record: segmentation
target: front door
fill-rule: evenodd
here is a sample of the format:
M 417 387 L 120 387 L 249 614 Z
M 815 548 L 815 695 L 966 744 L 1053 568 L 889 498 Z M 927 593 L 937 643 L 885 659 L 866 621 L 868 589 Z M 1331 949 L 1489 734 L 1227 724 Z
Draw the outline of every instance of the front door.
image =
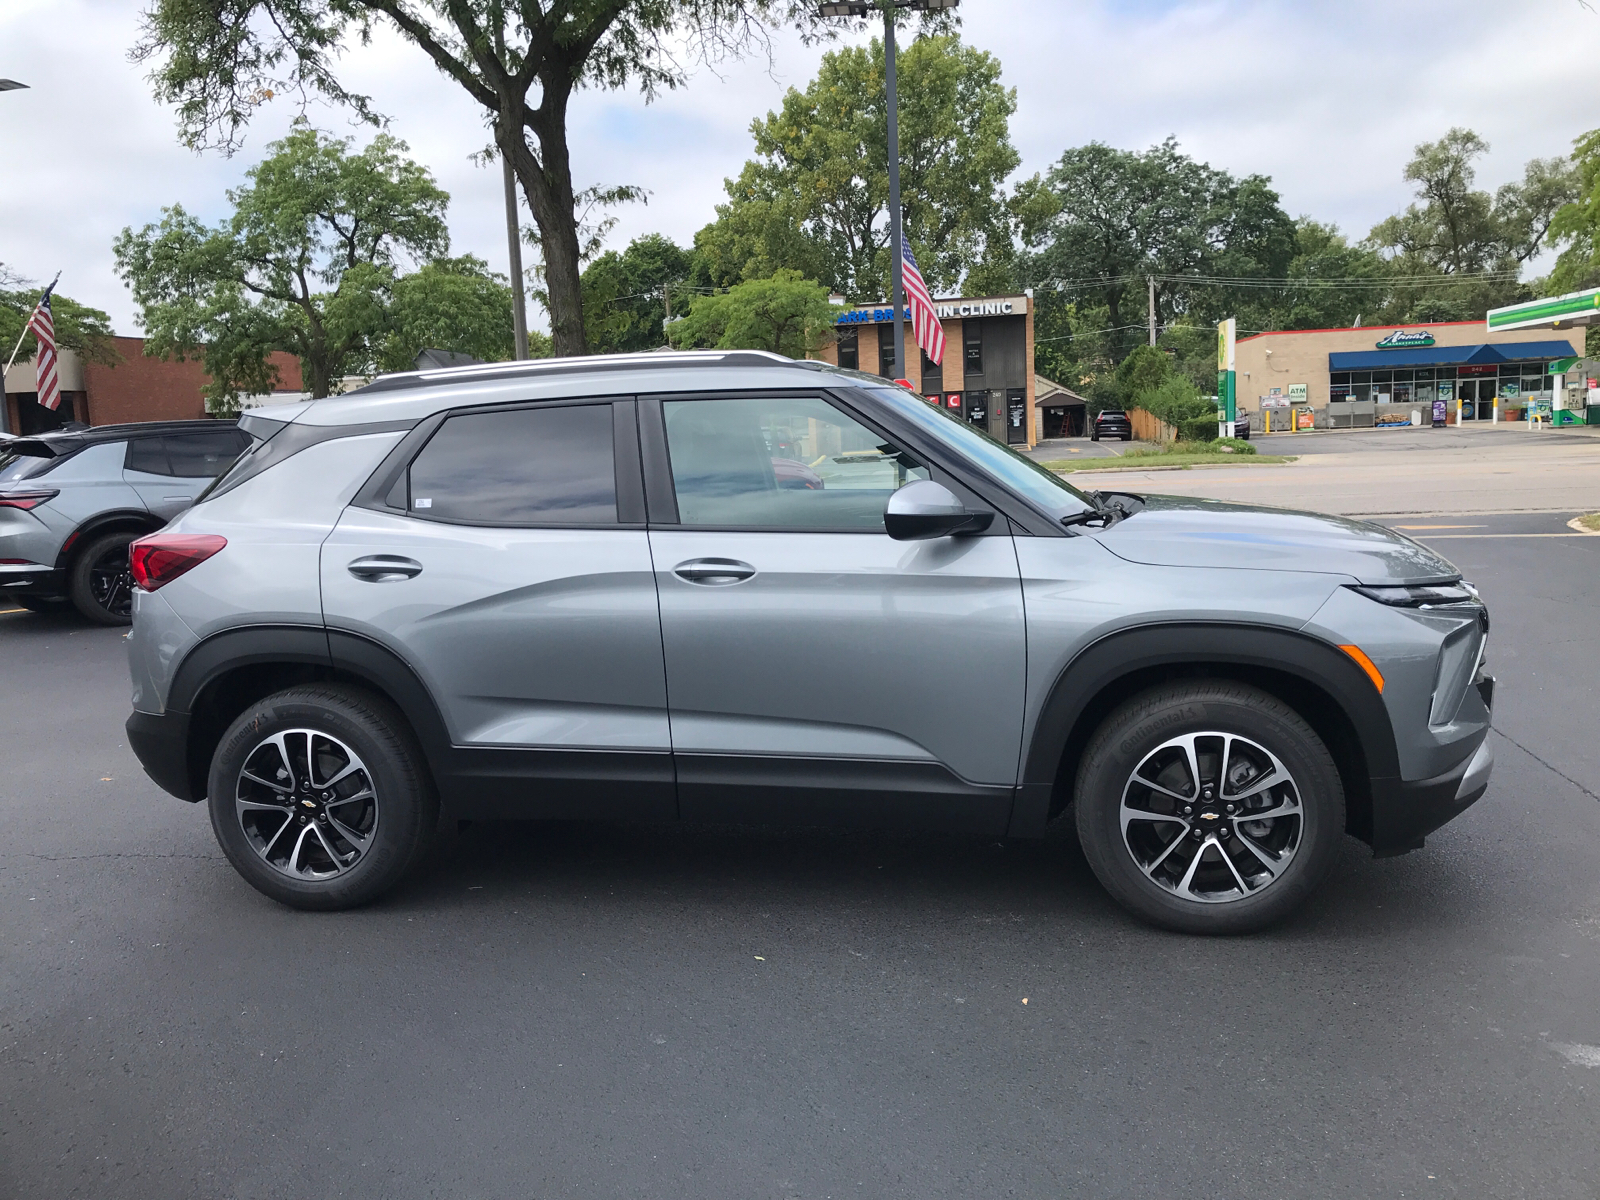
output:
M 457 781 L 460 799 L 513 815 L 674 817 L 665 685 L 655 587 L 637 482 L 638 462 L 633 402 L 508 407 L 453 415 L 438 426 L 381 503 L 347 508 L 321 550 L 324 613 L 330 629 L 352 632 L 390 648 L 420 678 L 438 706 L 467 782 Z M 627 512 L 629 487 L 618 473 L 633 472 L 636 511 Z M 621 778 L 632 782 L 625 790 L 607 786 Z
M 883 434 L 820 396 L 665 400 L 646 426 L 646 455 L 655 454 L 671 497 L 652 496 L 651 546 L 657 574 L 681 814 L 687 819 L 893 823 L 1004 830 L 1017 773 L 1025 681 L 1025 645 L 1019 568 L 1002 517 L 989 535 L 897 543 L 884 533 L 883 509 L 897 486 L 933 473 Z

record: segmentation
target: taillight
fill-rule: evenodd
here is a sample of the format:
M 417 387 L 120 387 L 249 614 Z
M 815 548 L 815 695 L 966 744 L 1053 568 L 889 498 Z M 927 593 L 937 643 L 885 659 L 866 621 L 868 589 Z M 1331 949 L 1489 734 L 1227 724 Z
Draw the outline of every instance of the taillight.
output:
M 152 592 L 175 579 L 226 547 L 226 539 L 219 535 L 197 534 L 169 534 L 159 533 L 134 541 L 130 547 L 130 568 L 136 584 L 147 592 Z
M 14 508 L 24 510 L 30 510 L 58 495 L 60 491 L 52 489 L 28 489 L 0 492 L 0 508 Z

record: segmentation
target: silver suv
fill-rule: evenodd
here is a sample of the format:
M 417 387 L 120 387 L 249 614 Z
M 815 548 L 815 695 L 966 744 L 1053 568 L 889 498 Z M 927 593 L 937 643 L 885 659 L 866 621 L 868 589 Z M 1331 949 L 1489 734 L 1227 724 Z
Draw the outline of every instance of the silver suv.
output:
M 1285 914 L 1317 887 L 1347 832 L 1386 856 L 1408 851 L 1485 792 L 1491 766 L 1485 606 L 1450 564 L 1419 544 L 1369 523 L 1189 499 L 1082 492 L 912 394 L 872 376 L 750 351 L 492 365 L 391 376 L 344 396 L 247 414 L 259 444 L 162 533 L 136 541 L 130 739 L 151 777 L 178 798 L 206 801 L 221 848 L 251 885 L 290 906 L 335 910 L 376 898 L 421 860 L 442 820 L 527 817 L 915 826 L 1034 838 L 1069 809 L 1092 868 L 1117 901 L 1156 924 L 1199 933 L 1250 930 Z
M 126 625 L 131 620 L 132 592 L 127 547 L 135 537 L 158 529 L 195 499 L 250 444 L 250 438 L 232 423 L 207 420 L 82 427 L 0 442 L 0 604 L 10 601 L 30 609 L 49 609 L 69 601 L 86 617 L 101 624 Z

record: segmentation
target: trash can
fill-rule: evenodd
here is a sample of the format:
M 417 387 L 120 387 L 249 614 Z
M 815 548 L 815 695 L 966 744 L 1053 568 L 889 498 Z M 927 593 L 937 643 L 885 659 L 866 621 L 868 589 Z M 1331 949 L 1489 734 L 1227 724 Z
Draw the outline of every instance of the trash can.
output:
M 1585 424 L 1600 426 L 1600 404 L 1592 404 L 1586 407 L 1586 417 Z

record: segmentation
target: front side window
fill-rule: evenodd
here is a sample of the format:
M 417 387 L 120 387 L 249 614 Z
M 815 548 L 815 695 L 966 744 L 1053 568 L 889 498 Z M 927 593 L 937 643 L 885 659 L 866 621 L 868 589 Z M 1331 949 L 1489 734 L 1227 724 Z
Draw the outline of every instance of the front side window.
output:
M 410 465 L 407 504 L 411 515 L 441 520 L 494 525 L 581 525 L 617 523 L 612 409 L 609 404 L 508 410 L 462 414 L 447 418 Z
M 685 525 L 774 529 L 882 531 L 888 497 L 907 481 L 930 478 L 927 468 L 871 430 L 817 397 L 667 401 L 662 406 L 680 522 Z

